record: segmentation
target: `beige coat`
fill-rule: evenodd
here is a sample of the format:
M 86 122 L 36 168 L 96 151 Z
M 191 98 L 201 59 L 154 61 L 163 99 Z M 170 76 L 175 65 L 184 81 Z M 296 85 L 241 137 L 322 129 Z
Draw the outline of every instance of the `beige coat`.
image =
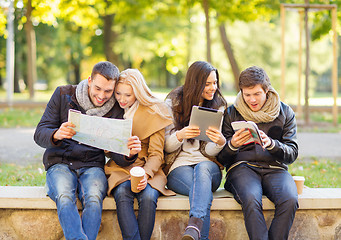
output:
M 143 167 L 146 172 L 150 177 L 148 183 L 164 195 L 168 196 L 171 195 L 175 195 L 175 193 L 165 188 L 167 181 L 167 179 L 161 167 L 164 162 L 164 153 L 163 155 L 165 132 L 165 127 L 172 123 L 171 119 L 168 120 L 155 113 L 151 109 L 140 104 L 133 117 L 133 123 L 132 136 L 138 136 L 141 142 L 141 150 L 135 162 L 129 166 L 125 167 L 121 167 L 111 160 L 105 165 L 105 172 L 108 178 L 108 195 L 110 195 L 113 188 L 114 188 L 123 182 L 129 180 L 129 172 L 132 167 L 138 166 Z M 160 106 L 162 111 L 168 111 L 164 105 Z

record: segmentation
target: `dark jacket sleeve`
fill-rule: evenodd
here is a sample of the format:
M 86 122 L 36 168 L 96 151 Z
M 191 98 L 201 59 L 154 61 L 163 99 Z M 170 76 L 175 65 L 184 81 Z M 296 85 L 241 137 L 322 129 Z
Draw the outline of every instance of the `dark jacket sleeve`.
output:
M 233 158 L 238 152 L 239 151 L 232 150 L 229 145 L 233 135 L 234 135 L 234 131 L 231 125 L 232 120 L 231 118 L 232 114 L 231 111 L 231 107 L 230 107 L 226 110 L 223 121 L 222 132 L 226 140 L 226 143 L 224 147 L 220 152 L 217 157 L 217 159 L 221 164 L 225 166 L 228 163 L 229 159 Z
M 126 167 L 130 165 L 136 161 L 138 154 L 136 154 L 130 158 L 125 156 L 121 154 L 110 152 L 107 156 L 111 159 L 118 165 L 122 167 Z
M 282 137 L 281 141 L 277 140 L 272 140 L 276 143 L 273 149 L 269 150 L 270 154 L 274 156 L 276 159 L 282 163 L 286 164 L 290 164 L 294 162 L 297 158 L 298 154 L 297 131 L 297 127 L 296 122 L 295 115 L 293 111 L 289 106 L 284 106 L 283 110 L 285 114 L 285 122 L 284 124 Z
M 61 102 L 60 93 L 60 88 L 58 87 L 53 94 L 49 102 L 48 103 L 44 113 L 41 119 L 36 128 L 34 135 L 34 141 L 40 146 L 44 148 L 47 148 L 57 146 L 57 145 L 53 143 L 52 138 L 53 134 L 57 131 L 61 124 L 61 116 L 60 118 L 61 113 L 60 106 Z

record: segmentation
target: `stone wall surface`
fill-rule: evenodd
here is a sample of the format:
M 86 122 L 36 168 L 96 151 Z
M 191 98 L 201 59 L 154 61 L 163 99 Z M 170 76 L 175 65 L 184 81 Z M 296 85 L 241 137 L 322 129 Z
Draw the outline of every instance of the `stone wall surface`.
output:
M 56 210 L 52 209 L 33 210 L 25 209 L 0 209 L 0 239 L 11 240 L 64 240 L 63 233 L 59 223 Z M 341 209 L 329 209 L 325 210 L 298 210 L 289 237 L 290 240 L 341 240 Z M 248 239 L 244 224 L 242 212 L 237 210 L 212 210 L 211 217 L 210 240 L 217 240 L 226 239 L 237 240 L 243 240 Z M 180 239 L 188 220 L 188 211 L 177 211 L 159 210 L 156 214 L 156 220 L 152 240 L 171 240 Z M 122 239 L 116 215 L 116 211 L 104 210 L 98 240 L 115 240 Z M 266 221 L 269 227 L 275 211 L 267 209 L 264 213 Z

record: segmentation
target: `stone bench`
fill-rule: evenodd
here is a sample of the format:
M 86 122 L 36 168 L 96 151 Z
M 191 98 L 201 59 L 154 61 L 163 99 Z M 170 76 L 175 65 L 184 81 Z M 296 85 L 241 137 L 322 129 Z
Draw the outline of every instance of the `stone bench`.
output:
M 0 186 L 0 239 L 65 239 L 58 221 L 55 204 L 46 194 L 44 187 L 34 187 Z M 305 187 L 302 195 L 299 195 L 299 206 L 293 226 L 290 232 L 289 239 L 333 239 L 341 240 L 341 188 L 309 188 Z M 234 199 L 231 194 L 223 189 L 219 189 L 214 195 L 214 199 L 212 204 L 210 238 L 214 240 L 227 239 L 248 239 L 240 206 Z M 180 195 L 169 197 L 159 197 L 155 225 L 152 239 L 159 239 L 170 240 L 179 239 L 187 223 L 189 207 L 188 197 Z M 121 239 L 120 232 L 116 217 L 115 202 L 111 196 L 104 199 L 102 223 L 98 239 Z M 263 202 L 264 213 L 266 222 L 270 225 L 274 212 L 274 205 L 265 196 Z M 79 210 L 82 206 L 78 201 Z

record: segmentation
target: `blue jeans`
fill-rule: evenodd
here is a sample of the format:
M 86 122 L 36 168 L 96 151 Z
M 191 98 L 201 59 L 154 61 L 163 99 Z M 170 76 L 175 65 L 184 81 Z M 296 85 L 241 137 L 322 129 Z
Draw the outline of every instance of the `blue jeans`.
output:
M 112 194 L 116 202 L 116 206 L 117 216 L 123 239 L 126 240 L 149 240 L 152 234 L 155 222 L 155 217 L 158 197 L 160 196 L 159 192 L 148 184 L 145 189 L 138 193 L 131 192 L 131 184 L 130 180 L 129 180 L 122 183 L 116 187 L 112 190 Z M 134 200 L 135 196 L 137 199 L 139 208 L 138 213 L 138 217 L 136 218 L 134 210 Z
M 218 165 L 211 161 L 205 161 L 199 163 L 195 165 L 185 166 L 181 166 L 176 168 L 170 172 L 167 178 L 168 180 L 167 184 L 168 188 L 172 190 L 177 193 L 184 195 L 189 196 L 190 208 L 189 216 L 199 218 L 204 221 L 202 230 L 201 231 L 201 239 L 208 239 L 209 234 L 210 222 L 210 211 L 213 198 L 213 192 L 217 190 L 220 184 L 222 176 L 221 172 Z
M 298 207 L 298 196 L 296 186 L 291 175 L 286 170 L 278 169 L 268 169 L 255 167 L 245 164 L 240 164 L 231 170 L 228 175 L 225 185 L 225 189 L 233 193 L 234 197 L 242 206 L 244 217 L 245 225 L 250 239 L 260 239 L 265 240 L 270 239 L 276 240 L 287 239 L 295 216 L 295 213 Z M 275 205 L 275 213 L 269 231 L 267 228 L 262 209 L 262 194 L 268 197 Z
M 70 170 L 68 166 L 64 164 L 55 164 L 47 170 L 46 179 L 47 192 L 49 196 L 56 204 L 59 221 L 63 230 L 65 238 L 68 240 L 70 239 L 95 240 L 98 233 L 101 221 L 103 199 L 105 198 L 108 184 L 103 168 L 93 167 L 81 168 L 77 170 Z M 80 217 L 76 204 L 77 198 L 77 193 L 83 207 L 82 216 Z

